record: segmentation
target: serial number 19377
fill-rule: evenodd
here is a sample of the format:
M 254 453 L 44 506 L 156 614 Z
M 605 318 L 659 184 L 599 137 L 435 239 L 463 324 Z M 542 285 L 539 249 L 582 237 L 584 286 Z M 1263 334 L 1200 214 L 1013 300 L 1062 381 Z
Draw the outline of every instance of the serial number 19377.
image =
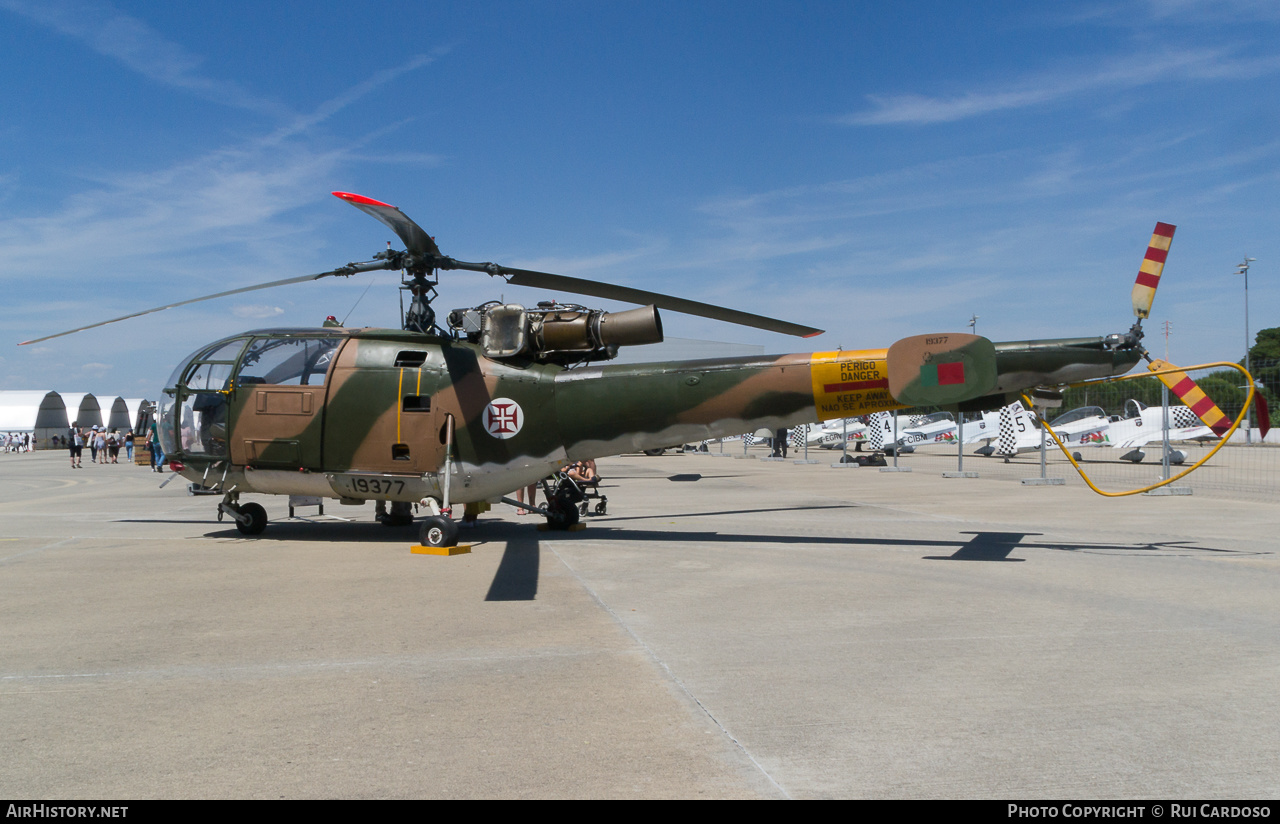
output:
M 350 491 L 354 493 L 380 495 L 398 495 L 404 492 L 405 481 L 384 478 L 368 477 L 348 477 L 344 479 Z

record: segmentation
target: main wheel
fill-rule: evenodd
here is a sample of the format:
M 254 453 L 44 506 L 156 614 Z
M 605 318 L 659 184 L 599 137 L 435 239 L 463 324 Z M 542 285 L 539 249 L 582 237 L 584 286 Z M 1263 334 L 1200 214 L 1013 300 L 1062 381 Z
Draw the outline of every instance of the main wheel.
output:
M 452 519 L 441 516 L 431 516 L 424 521 L 421 531 L 421 545 L 435 547 L 446 547 L 457 546 L 458 525 Z
M 262 533 L 268 522 L 266 511 L 262 506 L 256 503 L 249 503 L 239 507 L 239 514 L 244 517 L 246 521 L 236 520 L 236 527 L 243 535 L 256 535 Z
M 659 448 L 655 449 L 647 449 L 643 450 L 644 454 L 648 456 L 660 456 L 665 452 L 665 448 Z
M 550 528 L 554 530 L 567 530 L 574 524 L 578 523 L 580 518 L 578 506 L 574 505 L 563 506 L 559 501 L 554 500 L 547 508 L 548 513 L 547 522 Z

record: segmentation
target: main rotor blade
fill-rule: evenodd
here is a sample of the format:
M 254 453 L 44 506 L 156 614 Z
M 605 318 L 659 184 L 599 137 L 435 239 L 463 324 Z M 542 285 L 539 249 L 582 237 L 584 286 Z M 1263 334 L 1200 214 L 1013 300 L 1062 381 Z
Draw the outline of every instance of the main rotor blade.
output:
M 415 222 L 396 207 L 358 194 L 334 191 L 333 195 L 347 202 L 391 228 L 403 242 L 410 254 L 440 257 L 440 252 L 434 240 Z
M 1176 226 L 1158 221 L 1131 294 L 1131 298 L 1134 314 L 1141 321 L 1149 316 L 1154 298 L 1171 244 Z
M 693 315 L 800 337 L 810 337 L 824 333 L 822 330 L 772 318 L 658 293 L 561 275 L 490 265 L 490 273 L 504 275 L 509 282 L 515 285 L 564 291 L 584 295 L 633 303 L 639 305 L 653 304 L 663 309 Z
M 20 346 L 44 341 L 140 316 L 194 303 L 267 288 L 315 280 L 330 276 L 348 276 L 359 272 L 390 268 L 393 264 L 386 261 L 373 261 L 365 263 L 354 263 L 336 270 L 274 281 L 225 291 L 136 312 L 119 317 L 19 343 Z
M 506 267 L 490 263 L 468 263 L 443 256 L 432 238 L 415 222 L 396 207 L 358 194 L 334 191 L 333 195 L 347 202 L 391 228 L 405 244 L 408 251 L 433 268 L 470 270 L 505 276 L 509 282 L 517 285 L 551 289 L 644 305 L 653 304 L 660 308 L 801 337 L 809 337 L 821 334 L 823 330 L 744 312 L 667 295 L 565 276 Z

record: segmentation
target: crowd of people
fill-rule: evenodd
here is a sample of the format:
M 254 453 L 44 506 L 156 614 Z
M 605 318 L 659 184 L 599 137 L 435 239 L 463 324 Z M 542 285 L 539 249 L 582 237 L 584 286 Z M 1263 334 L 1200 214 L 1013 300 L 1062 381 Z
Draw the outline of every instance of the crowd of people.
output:
M 120 452 L 124 450 L 126 463 L 133 463 L 135 444 L 141 442 L 131 430 L 121 431 L 103 426 L 80 427 L 73 424 L 65 437 L 54 436 L 51 445 L 69 449 L 71 468 L 82 468 L 83 454 L 87 446 L 92 463 L 100 465 L 120 463 Z M 163 471 L 163 454 L 155 438 L 154 427 L 147 440 L 147 445 L 150 449 L 150 463 L 152 471 Z
M 123 433 L 114 428 L 109 430 L 105 427 L 94 425 L 89 428 L 71 427 L 66 438 L 72 468 L 82 468 L 83 447 L 88 446 L 90 450 L 91 462 L 102 465 L 108 463 L 119 464 L 119 454 L 122 448 L 126 450 L 126 462 L 132 461 L 134 446 L 134 437 L 131 431 Z
M 8 453 L 27 452 L 33 451 L 35 447 L 35 441 L 30 433 L 24 433 L 10 432 L 0 437 L 0 450 Z

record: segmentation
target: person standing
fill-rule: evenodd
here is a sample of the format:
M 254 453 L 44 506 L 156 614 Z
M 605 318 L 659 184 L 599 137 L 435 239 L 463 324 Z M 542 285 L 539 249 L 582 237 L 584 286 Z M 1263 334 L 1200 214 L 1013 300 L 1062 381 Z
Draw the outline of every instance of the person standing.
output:
M 152 470 L 158 472 L 163 472 L 164 458 L 163 450 L 159 440 L 156 422 L 152 421 L 148 442 L 151 458 Z
M 532 506 L 536 506 L 537 486 L 537 482 L 527 485 L 527 487 L 516 490 L 516 496 L 519 503 L 526 503 Z M 529 511 L 519 507 L 516 514 L 521 515 L 529 514 Z
M 84 442 L 84 437 L 82 431 L 73 427 L 68 437 L 70 446 L 71 464 L 72 468 L 82 468 L 82 454 Z

